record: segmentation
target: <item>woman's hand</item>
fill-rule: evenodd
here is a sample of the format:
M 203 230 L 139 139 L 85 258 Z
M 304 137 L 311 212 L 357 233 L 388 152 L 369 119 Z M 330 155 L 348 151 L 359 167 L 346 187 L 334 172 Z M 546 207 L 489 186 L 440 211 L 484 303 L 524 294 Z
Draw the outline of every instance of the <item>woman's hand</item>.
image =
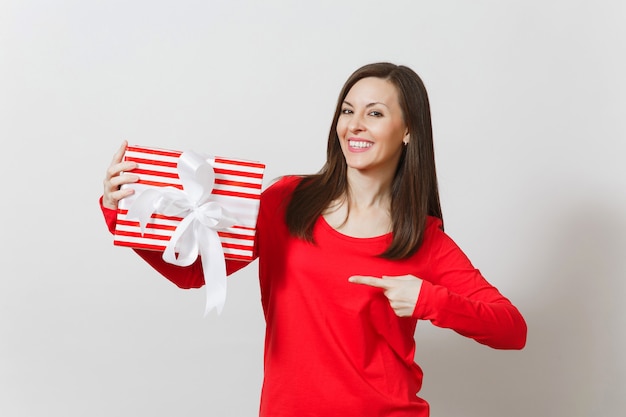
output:
M 414 310 L 418 299 L 422 284 L 422 279 L 416 277 L 411 275 L 403 276 L 384 276 L 381 278 L 366 276 L 353 276 L 349 278 L 349 282 L 360 284 L 383 289 L 384 295 L 388 298 L 390 305 L 398 317 L 407 317 L 412 316 Z
M 108 167 L 104 181 L 103 206 L 110 209 L 116 210 L 120 200 L 128 196 L 133 194 L 134 190 L 130 188 L 120 189 L 120 185 L 137 182 L 139 178 L 138 176 L 122 173 L 133 169 L 137 167 L 136 162 L 122 161 L 127 145 L 127 141 L 124 141 L 114 155 L 110 165 Z

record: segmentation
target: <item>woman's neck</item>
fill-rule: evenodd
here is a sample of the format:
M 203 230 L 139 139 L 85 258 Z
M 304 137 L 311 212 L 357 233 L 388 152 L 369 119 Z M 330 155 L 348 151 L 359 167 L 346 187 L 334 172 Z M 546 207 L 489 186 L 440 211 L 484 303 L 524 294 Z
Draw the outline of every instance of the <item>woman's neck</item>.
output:
M 391 190 L 392 178 L 383 178 L 366 174 L 356 170 L 348 170 L 347 181 L 348 188 L 346 198 L 351 208 L 363 209 L 374 208 L 389 210 L 391 199 Z
M 345 234 L 356 237 L 369 237 L 382 235 L 391 231 L 392 225 L 390 214 L 391 198 L 391 180 L 383 181 L 379 178 L 371 177 L 358 173 L 348 175 L 348 189 L 345 195 L 333 202 L 323 215 L 327 222 L 335 229 Z

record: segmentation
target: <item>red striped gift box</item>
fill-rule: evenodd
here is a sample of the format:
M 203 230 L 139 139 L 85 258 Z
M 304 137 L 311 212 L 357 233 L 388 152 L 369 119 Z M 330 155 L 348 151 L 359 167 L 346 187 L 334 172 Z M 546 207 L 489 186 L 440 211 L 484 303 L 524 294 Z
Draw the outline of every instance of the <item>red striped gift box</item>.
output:
M 206 159 L 215 171 L 214 187 L 212 191 L 212 201 L 217 202 L 237 218 L 239 222 L 234 226 L 218 232 L 226 259 L 243 260 L 252 260 L 263 175 L 265 167 L 263 163 L 231 158 L 211 157 Z M 124 161 L 134 161 L 139 165 L 132 173 L 139 176 L 139 182 L 123 186 L 135 188 L 134 195 L 121 200 L 118 207 L 117 222 L 114 238 L 114 245 L 143 249 L 163 251 L 182 218 L 153 214 L 143 234 L 138 221 L 127 219 L 126 215 L 136 196 L 146 189 L 153 187 L 163 187 L 170 186 L 182 189 L 182 185 L 177 172 L 177 161 L 182 152 L 138 146 L 128 146 L 124 157 Z

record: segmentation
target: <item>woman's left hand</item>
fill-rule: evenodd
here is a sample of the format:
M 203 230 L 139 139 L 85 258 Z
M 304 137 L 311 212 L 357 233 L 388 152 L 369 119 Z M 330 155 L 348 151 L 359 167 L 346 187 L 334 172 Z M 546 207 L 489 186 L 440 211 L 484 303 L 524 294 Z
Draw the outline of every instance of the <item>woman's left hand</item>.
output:
M 422 284 L 422 279 L 416 277 L 411 275 L 405 275 L 403 276 L 383 276 L 382 279 L 369 276 L 353 276 L 349 278 L 349 282 L 383 289 L 384 295 L 388 298 L 390 305 L 398 317 L 407 317 L 412 316 L 414 310 L 418 299 Z

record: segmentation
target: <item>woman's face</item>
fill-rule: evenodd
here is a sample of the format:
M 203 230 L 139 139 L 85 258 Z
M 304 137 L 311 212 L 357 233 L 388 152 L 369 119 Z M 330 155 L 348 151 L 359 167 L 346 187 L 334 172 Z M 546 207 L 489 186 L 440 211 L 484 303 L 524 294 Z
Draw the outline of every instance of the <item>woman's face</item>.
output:
M 374 77 L 369 77 L 360 80 L 350 89 L 342 105 L 336 129 L 340 144 L 349 170 L 357 170 L 364 174 L 393 178 L 402 151 L 403 141 L 408 142 L 409 138 L 408 131 L 399 102 L 397 89 L 392 83 L 383 79 Z

